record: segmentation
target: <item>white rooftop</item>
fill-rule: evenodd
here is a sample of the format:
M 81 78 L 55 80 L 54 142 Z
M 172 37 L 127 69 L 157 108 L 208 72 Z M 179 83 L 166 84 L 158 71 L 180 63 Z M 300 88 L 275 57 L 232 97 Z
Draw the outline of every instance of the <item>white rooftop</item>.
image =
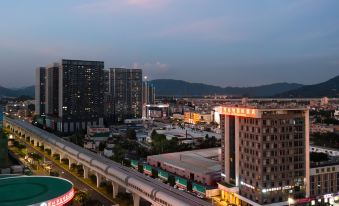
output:
M 157 160 L 175 167 L 196 172 L 203 174 L 219 172 L 221 171 L 221 163 L 217 160 L 221 153 L 221 148 L 220 147 L 216 148 L 213 148 L 197 150 L 187 151 L 183 152 L 171 153 L 157 155 L 149 156 L 148 159 L 151 158 Z

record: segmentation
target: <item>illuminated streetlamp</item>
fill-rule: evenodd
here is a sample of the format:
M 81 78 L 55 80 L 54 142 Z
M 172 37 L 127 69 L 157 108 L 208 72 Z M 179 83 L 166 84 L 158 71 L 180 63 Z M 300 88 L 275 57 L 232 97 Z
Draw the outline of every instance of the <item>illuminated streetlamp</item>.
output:
M 288 202 L 289 206 L 292 204 L 296 203 L 295 202 L 293 198 L 289 197 L 288 200 Z

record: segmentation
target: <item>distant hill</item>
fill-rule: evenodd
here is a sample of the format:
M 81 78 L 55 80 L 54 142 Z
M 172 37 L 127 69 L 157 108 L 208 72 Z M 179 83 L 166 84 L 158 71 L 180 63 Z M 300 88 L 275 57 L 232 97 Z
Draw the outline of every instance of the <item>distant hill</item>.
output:
M 323 96 L 330 97 L 334 97 L 338 98 L 339 96 L 339 75 L 329 80 L 322 83 L 311 85 L 304 86 L 297 89 L 296 89 L 281 93 L 282 94 L 277 95 L 277 97 L 289 97 L 293 98 L 297 97 L 314 98 L 325 97 Z
M 0 86 L 0 97 L 11 97 L 28 96 L 34 98 L 35 91 L 35 87 L 33 86 L 26 87 L 18 89 L 11 89 Z
M 215 95 L 213 94 L 222 95 L 233 95 L 251 97 L 265 97 L 274 96 L 278 94 L 299 88 L 304 85 L 292 83 L 278 83 L 260 86 L 252 87 L 224 87 L 215 86 L 199 83 L 191 83 L 184 81 L 180 80 L 166 79 L 159 79 L 150 81 L 155 87 L 156 95 L 159 96 L 192 96 Z
M 12 90 L 4 87 L 0 86 L 0 96 L 13 96 L 13 94 L 14 94 Z
M 252 87 L 222 87 L 198 83 L 190 83 L 182 80 L 164 79 L 159 79 L 150 81 L 155 87 L 157 97 L 158 96 L 188 96 L 219 95 L 232 95 L 248 97 L 275 97 L 288 98 L 299 97 L 314 98 L 327 96 L 328 97 L 335 97 L 339 98 L 339 75 L 325 82 L 312 85 L 304 85 L 293 83 L 278 83 Z M 0 97 L 17 97 L 25 95 L 34 98 L 35 87 L 31 86 L 18 89 L 11 89 L 0 86 Z

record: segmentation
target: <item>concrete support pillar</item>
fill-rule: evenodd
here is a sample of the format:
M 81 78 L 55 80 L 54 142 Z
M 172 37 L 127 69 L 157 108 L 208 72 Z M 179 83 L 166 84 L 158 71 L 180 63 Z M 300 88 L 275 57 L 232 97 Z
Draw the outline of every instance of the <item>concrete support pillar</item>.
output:
M 65 155 L 61 153 L 59 154 L 60 158 L 60 163 L 62 163 L 62 159 L 66 156 Z
M 139 206 L 140 204 L 140 196 L 138 194 L 134 193 L 132 193 L 133 199 L 133 206 Z
M 54 153 L 55 155 L 55 150 L 50 147 L 49 149 L 51 150 L 51 155 L 53 158 Z M 46 149 L 47 149 L 47 148 L 46 147 Z
M 84 174 L 84 178 L 87 179 L 88 177 L 89 172 L 89 168 L 85 166 L 83 166 Z
M 33 145 L 36 147 L 38 146 L 38 142 L 35 138 L 34 141 L 33 139 L 34 143 Z
M 98 188 L 99 188 L 102 181 L 102 175 L 98 173 L 96 173 L 97 187 Z
M 69 158 L 69 169 L 71 169 L 71 165 L 74 163 L 76 163 L 76 161 Z
M 113 195 L 113 199 L 115 199 L 117 197 L 119 189 L 119 185 L 117 183 L 113 182 L 112 181 Z

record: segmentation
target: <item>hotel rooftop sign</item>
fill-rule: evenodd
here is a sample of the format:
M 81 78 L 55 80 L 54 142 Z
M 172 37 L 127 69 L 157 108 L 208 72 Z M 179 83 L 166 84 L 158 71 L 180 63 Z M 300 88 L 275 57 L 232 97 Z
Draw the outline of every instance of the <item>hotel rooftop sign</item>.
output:
M 258 109 L 239 107 L 235 107 L 221 106 L 217 106 L 219 107 L 215 107 L 215 111 L 219 113 L 220 114 L 232 116 L 244 117 L 257 118 L 261 118 L 261 113 Z

